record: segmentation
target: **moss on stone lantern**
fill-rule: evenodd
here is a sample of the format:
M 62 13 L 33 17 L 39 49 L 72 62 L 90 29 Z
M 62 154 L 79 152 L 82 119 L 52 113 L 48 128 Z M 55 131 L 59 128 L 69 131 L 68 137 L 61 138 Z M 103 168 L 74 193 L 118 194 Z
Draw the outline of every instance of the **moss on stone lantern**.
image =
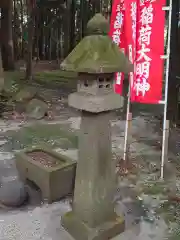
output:
M 109 22 L 101 15 L 103 14 L 97 13 L 92 19 L 91 18 L 87 24 L 87 28 L 86 32 L 87 36 L 89 32 L 89 36 L 90 35 L 94 33 L 99 33 L 99 32 L 103 35 L 108 35 L 110 27 Z
M 109 73 L 122 72 L 127 74 L 133 70 L 133 66 L 132 65 L 124 54 L 115 43 L 113 43 L 111 38 L 107 35 L 109 27 L 107 20 L 100 14 L 96 14 L 87 24 L 87 34 L 67 57 L 62 63 L 61 67 L 63 70 L 76 72 L 81 73 L 89 73 L 93 74 L 102 73 Z

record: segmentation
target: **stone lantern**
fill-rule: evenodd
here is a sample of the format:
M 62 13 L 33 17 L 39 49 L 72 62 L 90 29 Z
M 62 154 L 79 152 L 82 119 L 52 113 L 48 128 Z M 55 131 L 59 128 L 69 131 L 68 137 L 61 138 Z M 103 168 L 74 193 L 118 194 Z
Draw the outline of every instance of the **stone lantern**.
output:
M 107 35 L 108 29 L 108 23 L 104 17 L 100 14 L 96 14 L 92 20 L 87 25 L 87 35 L 75 48 L 61 64 L 61 68 L 65 70 L 78 72 L 79 78 L 77 92 L 69 95 L 69 106 L 77 109 L 81 111 L 81 123 L 79 135 L 79 157 L 77 166 L 73 204 L 72 211 L 64 215 L 61 220 L 63 227 L 77 240 L 107 240 L 124 231 L 124 219 L 115 214 L 113 201 L 116 187 L 115 164 L 112 159 L 111 140 L 110 114 L 112 110 L 118 109 L 123 106 L 123 98 L 113 93 L 113 76 L 115 72 L 121 72 L 128 73 L 132 70 L 132 66 L 125 56 Z

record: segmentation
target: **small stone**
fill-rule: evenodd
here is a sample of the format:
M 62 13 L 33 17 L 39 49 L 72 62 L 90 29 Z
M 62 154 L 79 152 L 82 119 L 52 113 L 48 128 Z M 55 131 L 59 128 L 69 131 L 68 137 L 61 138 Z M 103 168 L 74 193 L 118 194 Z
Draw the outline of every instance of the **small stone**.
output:
M 36 99 L 32 99 L 28 104 L 26 110 L 27 115 L 31 118 L 33 118 L 39 120 L 43 118 L 46 114 L 48 110 L 48 105 L 44 102 L 40 100 Z
M 28 101 L 32 99 L 35 95 L 36 93 L 36 89 L 31 87 L 26 88 L 28 87 L 21 89 L 17 92 L 17 93 L 14 98 L 15 101 L 18 102 Z
M 13 180 L 5 182 L 2 183 L 0 189 L 0 203 L 6 206 L 11 207 L 18 207 L 22 205 L 27 199 L 28 195 L 24 185 L 20 180 L 16 179 Z
M 158 167 L 156 163 L 150 162 L 149 164 L 149 168 L 150 172 L 155 173 L 153 172 L 158 172 L 159 170 L 159 165 Z
M 55 117 L 52 111 L 47 111 L 47 113 L 46 120 L 47 120 L 51 121 L 55 119 Z

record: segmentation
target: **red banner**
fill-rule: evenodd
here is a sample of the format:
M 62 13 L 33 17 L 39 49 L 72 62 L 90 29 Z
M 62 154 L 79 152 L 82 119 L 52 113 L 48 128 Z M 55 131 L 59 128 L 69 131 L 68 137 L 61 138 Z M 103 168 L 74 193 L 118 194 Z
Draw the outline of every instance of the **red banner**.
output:
M 119 46 L 121 50 L 125 52 L 125 43 L 126 45 L 124 30 L 124 19 L 125 13 L 124 0 L 114 0 L 112 8 L 111 20 L 109 36 L 112 38 L 113 42 L 114 42 Z M 123 73 L 116 73 L 115 76 L 115 92 L 118 94 L 122 94 L 123 85 L 124 75 Z
M 125 3 L 126 14 L 125 15 L 125 31 L 127 48 L 129 59 L 133 64 L 134 64 L 136 56 L 136 35 L 137 17 L 137 0 L 126 0 Z M 135 79 L 135 75 L 132 71 L 129 75 L 129 80 L 131 85 L 131 89 L 133 87 L 133 83 Z
M 136 55 L 135 72 L 136 78 L 133 82 L 133 86 L 131 89 L 131 101 L 136 101 L 134 102 L 157 104 L 162 98 L 162 88 L 163 72 L 164 62 L 161 58 L 161 55 L 164 55 L 164 37 L 165 15 L 165 11 L 162 10 L 162 7 L 165 6 L 166 2 L 165 0 L 137 0 L 138 2 L 137 10 L 136 45 Z

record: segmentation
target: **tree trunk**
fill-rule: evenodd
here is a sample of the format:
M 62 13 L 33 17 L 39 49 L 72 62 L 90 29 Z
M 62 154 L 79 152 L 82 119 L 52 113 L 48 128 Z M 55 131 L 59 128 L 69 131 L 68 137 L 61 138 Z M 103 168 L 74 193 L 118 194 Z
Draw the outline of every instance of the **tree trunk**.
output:
M 20 29 L 20 23 L 18 15 L 17 7 L 16 2 L 17 4 L 17 0 L 12 1 L 14 2 L 14 7 L 13 5 L 14 13 L 14 18 L 13 23 L 14 21 L 13 28 L 13 37 L 14 53 L 14 60 L 15 62 L 20 59 L 20 49 L 19 45 L 20 41 L 19 40 L 21 32 Z
M 89 8 L 89 11 L 87 11 L 88 5 L 87 1 L 81 0 L 80 3 L 80 24 L 81 22 L 80 27 L 80 35 L 81 39 L 84 37 L 86 29 L 86 26 L 89 19 L 89 13 L 91 12 Z
M 20 12 L 21 26 L 21 34 L 22 32 L 21 37 L 21 58 L 24 59 L 25 53 L 25 46 L 24 31 L 24 21 L 23 19 L 24 15 L 23 11 L 24 9 L 23 5 L 24 6 L 23 0 L 20 0 Z
M 2 8 L 1 11 L 2 16 L 1 25 L 1 29 L 3 34 L 2 38 L 2 50 L 3 64 L 4 70 L 14 70 L 14 51 L 12 33 L 12 8 L 13 10 L 12 1 L 11 4 L 10 3 L 9 8 Z
M 72 0 L 67 0 L 67 5 L 65 10 L 66 12 L 63 16 L 63 26 L 64 30 L 63 28 L 64 36 L 64 53 L 65 57 L 69 54 L 70 48 L 70 35 L 71 29 L 70 31 L 71 27 L 71 19 L 72 15 L 71 8 Z
M 3 89 L 4 85 L 4 81 L 3 70 L 2 61 L 1 48 L 0 50 L 0 93 Z
M 52 34 L 52 28 L 50 28 L 49 35 L 49 57 L 48 58 L 50 62 L 52 59 L 52 38 L 51 40 Z
M 75 22 L 76 6 L 76 1 L 74 0 L 72 0 L 71 5 L 71 18 L 70 22 L 71 20 L 70 37 L 70 51 L 74 49 L 73 48 L 75 47 Z
M 10 2 L 12 2 L 12 0 L 0 0 L 0 8 L 9 8 Z
M 94 1 L 92 2 L 93 8 L 93 15 L 97 13 L 100 13 L 101 11 L 101 1 L 99 0 L 98 1 Z
M 28 30 L 28 41 L 27 50 L 26 67 L 26 79 L 28 80 L 32 80 L 33 71 L 32 70 L 32 52 L 34 36 L 35 24 L 35 10 L 36 10 L 35 8 L 31 9 L 31 7 L 29 7 L 30 15 L 29 13 Z

